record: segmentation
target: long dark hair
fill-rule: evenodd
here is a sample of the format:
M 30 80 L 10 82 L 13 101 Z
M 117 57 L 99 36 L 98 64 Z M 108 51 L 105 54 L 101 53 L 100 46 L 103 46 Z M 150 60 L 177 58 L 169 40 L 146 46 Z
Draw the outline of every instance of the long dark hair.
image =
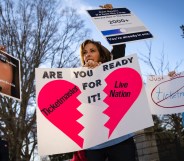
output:
M 90 43 L 94 44 L 97 48 L 99 52 L 100 56 L 100 62 L 102 63 L 107 62 L 111 60 L 111 54 L 109 50 L 102 45 L 101 44 L 100 42 L 87 39 L 88 40 L 86 40 L 81 44 L 80 48 L 80 52 L 81 62 L 83 66 L 85 64 L 84 59 L 83 52 L 86 45 Z

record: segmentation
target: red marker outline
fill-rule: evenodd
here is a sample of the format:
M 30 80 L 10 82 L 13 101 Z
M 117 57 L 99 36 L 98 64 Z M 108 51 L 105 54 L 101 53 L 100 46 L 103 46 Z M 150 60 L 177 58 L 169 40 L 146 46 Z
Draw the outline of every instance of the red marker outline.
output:
M 158 85 L 154 87 L 151 93 L 151 98 L 152 100 L 157 106 L 165 108 L 170 108 L 183 107 L 184 105 L 172 106 L 165 106 L 159 105 L 159 103 L 169 98 L 179 91 L 183 88 L 184 88 L 184 86 L 183 86 L 180 88 L 175 92 L 170 95 L 171 96 L 166 97 L 163 99 L 159 101 L 158 102 L 154 101 L 153 97 L 153 93 L 159 85 L 170 82 L 170 81 L 180 78 L 184 77 L 184 76 L 178 76 L 180 77 L 173 78 L 169 80 L 159 83 Z

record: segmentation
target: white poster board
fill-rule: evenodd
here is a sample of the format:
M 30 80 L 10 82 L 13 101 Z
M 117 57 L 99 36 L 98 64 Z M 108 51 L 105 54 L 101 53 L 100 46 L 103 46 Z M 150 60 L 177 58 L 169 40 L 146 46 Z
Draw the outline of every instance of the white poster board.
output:
M 112 9 L 105 9 L 87 10 L 87 11 L 97 28 L 111 45 L 120 44 L 133 41 L 151 38 L 153 38 L 153 36 L 147 29 L 144 25 L 129 9 L 125 8 L 114 8 Z
M 146 89 L 151 110 L 152 114 L 168 114 L 179 113 L 184 112 L 184 72 L 180 72 L 182 73 L 177 73 L 174 77 L 164 76 L 157 76 L 151 75 L 153 76 L 148 76 L 146 85 Z
M 99 144 L 136 131 L 153 125 L 152 117 L 149 109 L 146 95 L 140 72 L 138 61 L 136 54 L 131 55 L 102 64 L 94 69 L 89 69 L 84 67 L 78 68 L 52 69 L 36 68 L 36 85 L 37 107 L 37 122 L 38 144 L 39 155 L 48 155 L 60 153 L 64 153 L 89 148 Z

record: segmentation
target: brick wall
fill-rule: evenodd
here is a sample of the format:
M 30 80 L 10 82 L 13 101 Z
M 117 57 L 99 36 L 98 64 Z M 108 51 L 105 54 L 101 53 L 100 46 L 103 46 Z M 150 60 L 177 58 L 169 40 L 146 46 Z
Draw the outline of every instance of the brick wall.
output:
M 148 129 L 140 131 L 138 131 L 134 137 L 137 149 L 137 155 L 138 161 L 184 161 L 184 141 L 182 140 L 178 140 L 173 134 L 166 132 L 155 133 L 152 128 L 148 128 Z
M 138 161 L 160 161 L 159 158 L 157 146 L 156 141 L 155 134 L 154 136 L 152 131 L 147 131 L 146 133 L 143 129 L 142 131 L 137 132 L 134 138 L 135 140 L 137 151 L 137 155 Z

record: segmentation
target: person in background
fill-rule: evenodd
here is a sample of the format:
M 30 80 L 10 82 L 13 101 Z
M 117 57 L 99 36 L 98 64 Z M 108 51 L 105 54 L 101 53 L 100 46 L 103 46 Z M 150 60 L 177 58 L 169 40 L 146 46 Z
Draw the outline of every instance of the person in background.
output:
M 104 4 L 106 5 L 101 5 L 98 7 L 105 9 L 112 9 L 113 8 L 112 4 Z
M 9 156 L 8 143 L 7 141 L 1 139 L 1 136 L 0 138 L 0 161 L 9 161 Z

